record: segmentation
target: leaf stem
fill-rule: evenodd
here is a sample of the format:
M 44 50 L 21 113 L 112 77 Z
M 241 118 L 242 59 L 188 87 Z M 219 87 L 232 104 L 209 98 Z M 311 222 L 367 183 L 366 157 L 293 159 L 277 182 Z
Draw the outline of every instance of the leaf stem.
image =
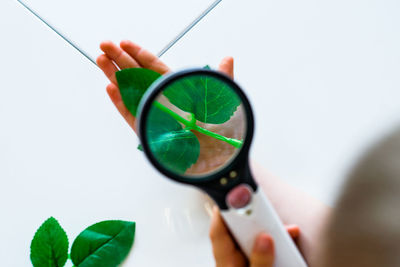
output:
M 225 142 L 239 149 L 242 145 L 244 141 L 236 139 L 232 138 L 229 138 L 213 132 L 203 128 L 197 125 L 191 121 L 187 120 L 157 101 L 153 101 L 153 105 L 171 116 L 179 122 L 193 130 L 195 130 L 201 133 L 214 138 Z

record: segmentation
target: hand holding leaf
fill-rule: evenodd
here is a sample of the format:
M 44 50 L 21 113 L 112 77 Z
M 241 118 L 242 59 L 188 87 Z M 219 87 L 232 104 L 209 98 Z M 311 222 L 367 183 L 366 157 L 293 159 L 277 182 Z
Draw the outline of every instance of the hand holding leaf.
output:
M 132 128 L 132 129 L 136 130 L 135 121 L 135 117 L 132 115 L 124 104 L 120 93 L 115 73 L 119 70 L 130 68 L 146 68 L 154 71 L 162 75 L 170 71 L 170 69 L 159 59 L 148 51 L 142 48 L 138 45 L 130 41 L 124 41 L 118 46 L 109 41 L 101 42 L 100 48 L 104 53 L 97 58 L 97 63 L 111 83 L 107 87 L 107 93 L 117 109 Z M 233 58 L 229 57 L 225 57 L 222 61 L 219 67 L 220 71 L 233 78 Z
M 124 41 L 118 46 L 109 41 L 101 43 L 100 48 L 104 53 L 97 58 L 97 63 L 111 83 L 107 87 L 107 93 L 119 112 L 131 127 L 132 129 L 136 131 L 136 127 L 135 125 L 136 119 L 129 111 L 123 102 L 121 96 L 115 74 L 119 69 L 136 68 L 146 68 L 154 71 L 162 75 L 170 71 L 170 69 L 160 60 L 154 55 L 131 41 Z
M 102 50 L 106 53 L 98 58 L 98 64 L 112 83 L 107 87 L 107 91 L 111 99 L 119 111 L 133 129 L 136 130 L 135 123 L 136 108 L 129 100 L 124 102 L 122 99 L 129 97 L 132 99 L 137 98 L 127 91 L 124 85 L 118 88 L 115 72 L 118 71 L 117 66 L 121 69 L 132 68 L 147 68 L 163 74 L 169 71 L 168 67 L 156 57 L 138 46 L 130 42 L 122 42 L 119 48 L 110 42 L 106 42 L 101 45 Z M 212 116 L 215 112 L 212 108 L 227 103 L 233 99 L 227 90 L 221 89 L 214 84 L 209 84 L 205 80 L 202 88 L 208 89 L 210 99 L 215 99 L 219 102 L 207 106 L 209 102 L 206 98 L 201 99 L 197 102 L 203 105 L 193 105 L 190 107 L 184 107 L 182 101 L 179 101 L 179 90 L 177 89 L 174 97 L 169 96 L 169 98 L 178 101 L 173 104 L 195 115 L 199 121 L 211 123 L 220 123 L 220 126 L 213 126 L 215 132 L 224 132 L 225 136 L 230 136 L 236 138 L 243 136 L 243 129 L 237 129 L 232 125 L 228 126 L 221 124 L 229 119 L 236 110 L 238 103 L 231 105 L 227 105 L 227 110 L 218 114 L 225 114 L 225 117 Z M 209 151 L 228 151 L 235 148 L 228 148 L 226 143 L 208 137 L 193 131 L 197 138 L 201 146 L 210 149 L 201 149 L 199 157 L 199 164 L 193 165 L 190 171 L 197 172 L 204 172 L 211 168 L 226 161 L 227 155 L 222 154 L 217 157 Z M 233 58 L 225 58 L 220 65 L 220 70 L 233 78 Z M 133 78 L 127 71 L 124 78 L 124 72 L 119 72 L 119 81 L 123 83 L 127 80 Z M 148 79 L 138 79 L 133 84 L 142 85 L 150 83 Z M 200 87 L 193 86 L 193 90 Z M 221 96 L 216 98 L 215 96 Z

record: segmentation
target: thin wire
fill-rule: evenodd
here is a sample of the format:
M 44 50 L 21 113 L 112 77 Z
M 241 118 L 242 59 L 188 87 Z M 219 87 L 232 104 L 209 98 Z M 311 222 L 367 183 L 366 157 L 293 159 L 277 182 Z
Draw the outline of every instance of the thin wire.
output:
M 96 61 L 83 50 L 65 36 L 62 34 L 54 27 L 47 22 L 38 14 L 23 2 L 21 0 L 17 0 L 21 5 L 35 16 L 40 20 L 52 30 L 59 36 L 63 39 L 79 52 L 90 61 L 95 65 L 97 66 L 97 65 Z
M 170 49 L 192 29 L 219 4 L 223 0 L 217 0 L 213 3 L 204 11 L 180 33 L 161 50 L 157 55 L 159 57 L 163 56 Z M 53 26 L 51 25 L 37 13 L 27 5 L 21 0 L 15 0 L 19 3 L 27 10 L 31 13 L 41 21 L 59 36 L 74 48 L 91 62 L 95 65 L 98 66 L 95 60 L 87 53 Z
M 220 2 L 222 2 L 222 0 L 217 0 L 213 3 L 190 24 L 180 33 L 169 43 L 156 55 L 159 57 L 163 56 L 166 52 L 170 49 L 182 38 L 193 28 L 206 16 L 215 8 L 217 7 Z

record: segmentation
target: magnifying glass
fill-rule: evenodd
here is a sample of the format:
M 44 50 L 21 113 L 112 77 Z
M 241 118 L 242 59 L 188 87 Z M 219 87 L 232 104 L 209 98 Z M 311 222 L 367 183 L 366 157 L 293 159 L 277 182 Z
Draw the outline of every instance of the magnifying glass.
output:
M 267 232 L 274 238 L 276 254 L 275 267 L 302 267 L 306 264 L 271 204 L 253 179 L 249 165 L 248 155 L 253 136 L 254 126 L 253 114 L 249 101 L 241 89 L 233 80 L 219 72 L 205 69 L 190 69 L 164 76 L 154 83 L 142 98 L 138 111 L 138 131 L 144 152 L 153 165 L 167 177 L 175 181 L 197 187 L 207 193 L 217 204 L 228 227 L 243 251 L 249 258 L 256 236 L 262 232 Z

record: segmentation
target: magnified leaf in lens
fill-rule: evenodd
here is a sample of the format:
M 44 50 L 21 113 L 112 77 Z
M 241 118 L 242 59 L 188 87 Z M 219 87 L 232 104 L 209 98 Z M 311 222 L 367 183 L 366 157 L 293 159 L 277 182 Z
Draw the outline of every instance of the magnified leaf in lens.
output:
M 209 76 L 205 77 L 200 75 L 195 75 L 179 80 L 172 84 L 162 93 L 167 97 L 170 102 L 182 110 L 194 114 L 196 120 L 206 123 L 213 124 L 221 124 L 226 122 L 230 119 L 241 103 L 240 99 L 232 89 L 227 84 L 220 80 Z
M 200 145 L 198 140 L 194 133 L 187 129 L 184 129 L 180 123 L 176 121 L 173 117 L 157 108 L 155 105 L 149 110 L 147 130 L 146 134 L 148 139 L 148 143 L 153 154 L 158 162 L 162 164 L 166 168 L 174 172 L 183 174 L 195 163 L 197 162 L 200 152 Z
M 183 111 L 191 113 L 193 124 L 188 125 L 183 122 L 179 123 L 176 118 L 168 114 L 168 110 L 153 109 L 153 113 L 149 115 L 149 140 L 150 148 L 158 161 L 172 171 L 179 173 L 185 173 L 191 166 L 197 162 L 200 152 L 200 148 L 199 141 L 193 132 L 203 130 L 203 133 L 217 139 L 222 140 L 236 147 L 240 147 L 241 141 L 226 137 L 206 130 L 195 124 L 196 120 L 206 123 L 213 124 L 221 124 L 228 121 L 237 109 L 241 102 L 239 98 L 230 87 L 218 79 L 208 76 L 192 76 L 174 83 L 167 88 L 164 94 L 172 104 Z M 122 99 L 125 105 L 131 113 L 135 116 L 140 102 L 144 94 L 148 89 L 161 75 L 151 70 L 139 68 L 120 70 L 116 75 Z M 204 69 L 211 69 L 207 65 Z M 141 150 L 141 145 L 137 148 Z

